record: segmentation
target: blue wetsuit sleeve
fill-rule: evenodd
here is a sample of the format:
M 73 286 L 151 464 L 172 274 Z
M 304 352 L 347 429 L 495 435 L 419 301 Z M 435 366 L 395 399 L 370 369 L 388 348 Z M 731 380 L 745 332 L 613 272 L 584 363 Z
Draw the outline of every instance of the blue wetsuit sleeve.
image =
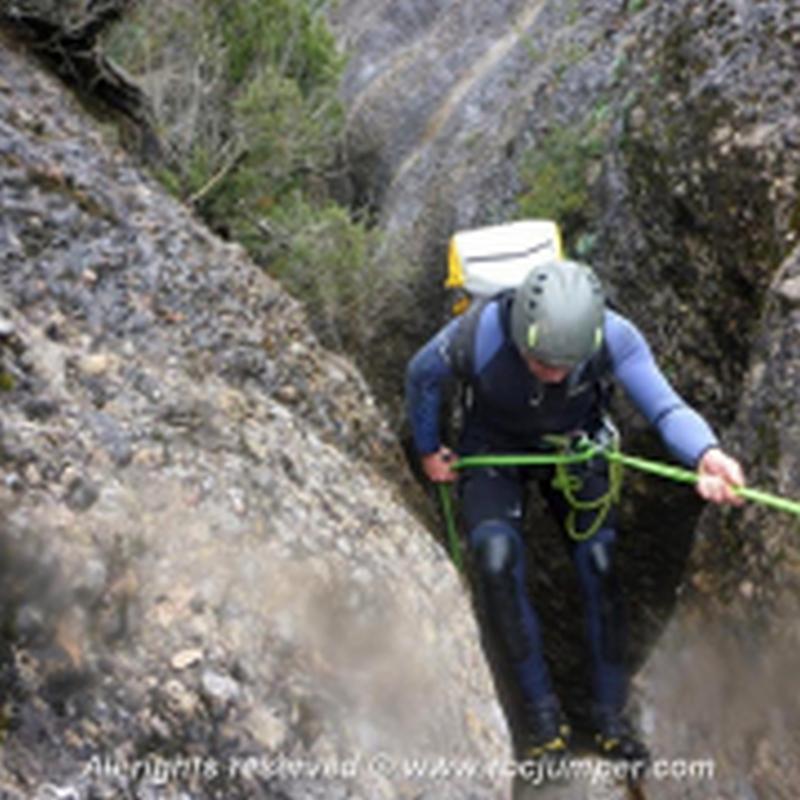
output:
M 406 372 L 405 383 L 405 393 L 406 407 L 415 445 L 419 453 L 423 455 L 437 451 L 440 447 L 439 414 L 444 384 L 453 374 L 448 355 L 449 347 L 461 318 L 456 318 L 443 328 L 418 351 L 409 362 Z
M 704 418 L 686 403 L 674 389 L 659 368 L 645 339 L 633 323 L 613 311 L 606 311 L 605 334 L 613 365 L 614 374 L 636 407 L 657 430 L 665 445 L 680 462 L 694 468 L 706 450 L 719 444 L 716 436 Z

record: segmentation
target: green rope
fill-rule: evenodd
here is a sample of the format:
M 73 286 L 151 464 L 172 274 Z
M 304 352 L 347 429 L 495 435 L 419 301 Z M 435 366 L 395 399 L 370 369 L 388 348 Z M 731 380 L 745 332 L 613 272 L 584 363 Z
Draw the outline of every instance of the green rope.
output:
M 695 472 L 671 465 L 638 457 L 627 455 L 618 451 L 604 451 L 606 457 L 610 460 L 632 468 L 678 482 L 693 484 L 698 483 L 698 476 Z M 747 487 L 735 487 L 734 492 L 744 499 L 778 510 L 795 515 L 800 517 L 800 502 L 761 490 Z
M 588 539 L 596 533 L 614 503 L 618 501 L 621 492 L 623 468 L 627 467 L 685 484 L 697 484 L 699 476 L 696 472 L 661 462 L 628 455 L 620 452 L 618 439 L 614 438 L 609 446 L 600 446 L 588 439 L 583 439 L 573 442 L 564 437 L 551 437 L 549 442 L 560 447 L 559 452 L 544 454 L 512 454 L 468 456 L 461 458 L 452 465 L 454 469 L 499 466 L 554 466 L 557 471 L 552 486 L 563 492 L 571 509 L 567 519 L 567 533 L 578 541 Z M 581 487 L 580 477 L 568 472 L 569 465 L 587 462 L 598 455 L 602 455 L 609 461 L 609 491 L 596 500 L 584 501 L 576 497 Z M 451 556 L 459 571 L 463 572 L 463 562 L 449 484 L 439 483 L 440 496 L 446 524 Z M 734 492 L 744 499 L 800 517 L 800 503 L 768 492 L 747 487 L 735 487 Z M 578 511 L 597 511 L 592 524 L 584 531 L 577 531 L 576 519 Z
M 544 454 L 509 454 L 464 456 L 451 465 L 454 470 L 476 467 L 509 466 L 549 466 L 561 464 L 566 465 L 587 462 L 599 452 L 599 449 L 592 445 L 579 451 Z
M 438 483 L 441 503 L 445 520 L 451 557 L 455 565 L 459 572 L 463 572 L 464 568 L 460 545 L 460 541 L 454 514 L 450 486 L 444 483 Z
M 609 466 L 609 488 L 604 494 L 592 500 L 582 500 L 577 496 L 584 484 L 580 476 L 570 473 L 565 465 L 561 463 L 556 465 L 554 478 L 551 485 L 556 489 L 562 492 L 570 508 L 565 521 L 565 529 L 569 537 L 576 541 L 584 541 L 595 535 L 602 525 L 614 504 L 618 502 L 621 494 L 623 474 L 623 465 L 613 461 Z M 583 531 L 578 529 L 577 517 L 580 512 L 596 512 L 590 525 Z

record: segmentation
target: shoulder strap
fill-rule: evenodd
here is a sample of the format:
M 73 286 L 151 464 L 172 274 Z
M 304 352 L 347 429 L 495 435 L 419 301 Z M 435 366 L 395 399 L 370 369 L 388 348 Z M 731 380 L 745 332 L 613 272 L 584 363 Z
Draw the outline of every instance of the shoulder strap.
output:
M 473 303 L 463 315 L 449 346 L 449 363 L 454 372 L 459 378 L 467 379 L 472 376 L 474 362 L 475 338 L 478 325 L 484 309 L 492 298 L 481 298 Z
M 613 367 L 610 353 L 606 342 L 604 341 L 601 346 L 600 350 L 593 356 L 591 363 L 591 370 L 592 378 L 597 387 L 600 405 L 603 412 L 608 412 L 613 394 L 614 385 L 613 374 Z
M 450 343 L 449 358 L 451 367 L 457 376 L 463 379 L 469 379 L 473 376 L 475 356 L 475 341 L 478 326 L 484 310 L 489 304 L 496 301 L 500 303 L 501 324 L 508 331 L 508 317 L 510 306 L 514 293 L 514 289 L 501 291 L 493 296 L 476 299 L 465 313 Z

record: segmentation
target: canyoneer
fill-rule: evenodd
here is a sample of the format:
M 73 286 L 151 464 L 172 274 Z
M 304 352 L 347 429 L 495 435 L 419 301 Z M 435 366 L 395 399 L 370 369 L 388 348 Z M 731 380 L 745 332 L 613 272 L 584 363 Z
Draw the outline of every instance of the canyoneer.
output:
M 608 436 L 607 398 L 611 384 L 620 385 L 675 458 L 697 472 L 697 490 L 704 499 L 717 503 L 742 503 L 735 490 L 745 484 L 741 465 L 723 450 L 709 423 L 680 397 L 657 366 L 647 342 L 632 321 L 607 307 L 601 281 L 589 266 L 562 258 L 531 267 L 519 285 L 474 304 L 466 313 L 451 320 L 416 353 L 406 369 L 406 400 L 414 441 L 426 477 L 433 482 L 457 482 L 458 497 L 475 578 L 488 625 L 509 664 L 524 703 L 525 758 L 560 758 L 570 745 L 571 728 L 554 689 L 544 656 L 539 618 L 526 590 L 525 541 L 537 531 L 523 529 L 529 484 L 537 484 L 562 530 L 582 588 L 591 667 L 593 704 L 590 712 L 597 749 L 607 757 L 640 762 L 650 756 L 627 713 L 628 685 L 625 662 L 625 611 L 615 571 L 616 508 L 574 510 L 553 483 L 553 469 L 532 471 L 524 466 L 492 466 L 455 471 L 452 466 L 458 457 L 489 453 L 522 454 L 552 451 L 549 435 L 572 437 L 578 432 L 589 441 Z M 440 413 L 445 385 L 455 377 L 466 386 L 463 422 L 455 451 L 441 440 Z M 590 502 L 609 493 L 609 461 L 601 456 L 568 469 L 578 479 L 577 500 Z

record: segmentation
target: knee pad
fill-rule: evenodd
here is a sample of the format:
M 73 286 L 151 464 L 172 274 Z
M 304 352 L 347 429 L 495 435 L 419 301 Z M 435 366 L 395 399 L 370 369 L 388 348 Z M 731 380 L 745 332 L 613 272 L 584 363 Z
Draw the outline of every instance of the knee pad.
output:
M 478 542 L 476 549 L 476 558 L 479 571 L 486 579 L 494 580 L 511 577 L 518 561 L 516 533 L 510 525 L 501 521 L 489 521 L 478 526 L 473 535 Z
M 589 546 L 589 559 L 592 570 L 603 581 L 612 576 L 612 568 L 613 546 L 601 541 L 594 541 Z
M 531 647 L 524 620 L 522 604 L 526 602 L 524 594 L 526 590 L 523 577 L 518 574 L 517 568 L 521 557 L 518 551 L 519 546 L 514 530 L 505 523 L 489 522 L 481 525 L 475 534 L 482 533 L 476 548 L 476 559 L 483 598 L 490 626 L 495 632 L 512 661 L 522 661 L 530 654 Z M 479 531 L 485 525 L 487 530 Z

